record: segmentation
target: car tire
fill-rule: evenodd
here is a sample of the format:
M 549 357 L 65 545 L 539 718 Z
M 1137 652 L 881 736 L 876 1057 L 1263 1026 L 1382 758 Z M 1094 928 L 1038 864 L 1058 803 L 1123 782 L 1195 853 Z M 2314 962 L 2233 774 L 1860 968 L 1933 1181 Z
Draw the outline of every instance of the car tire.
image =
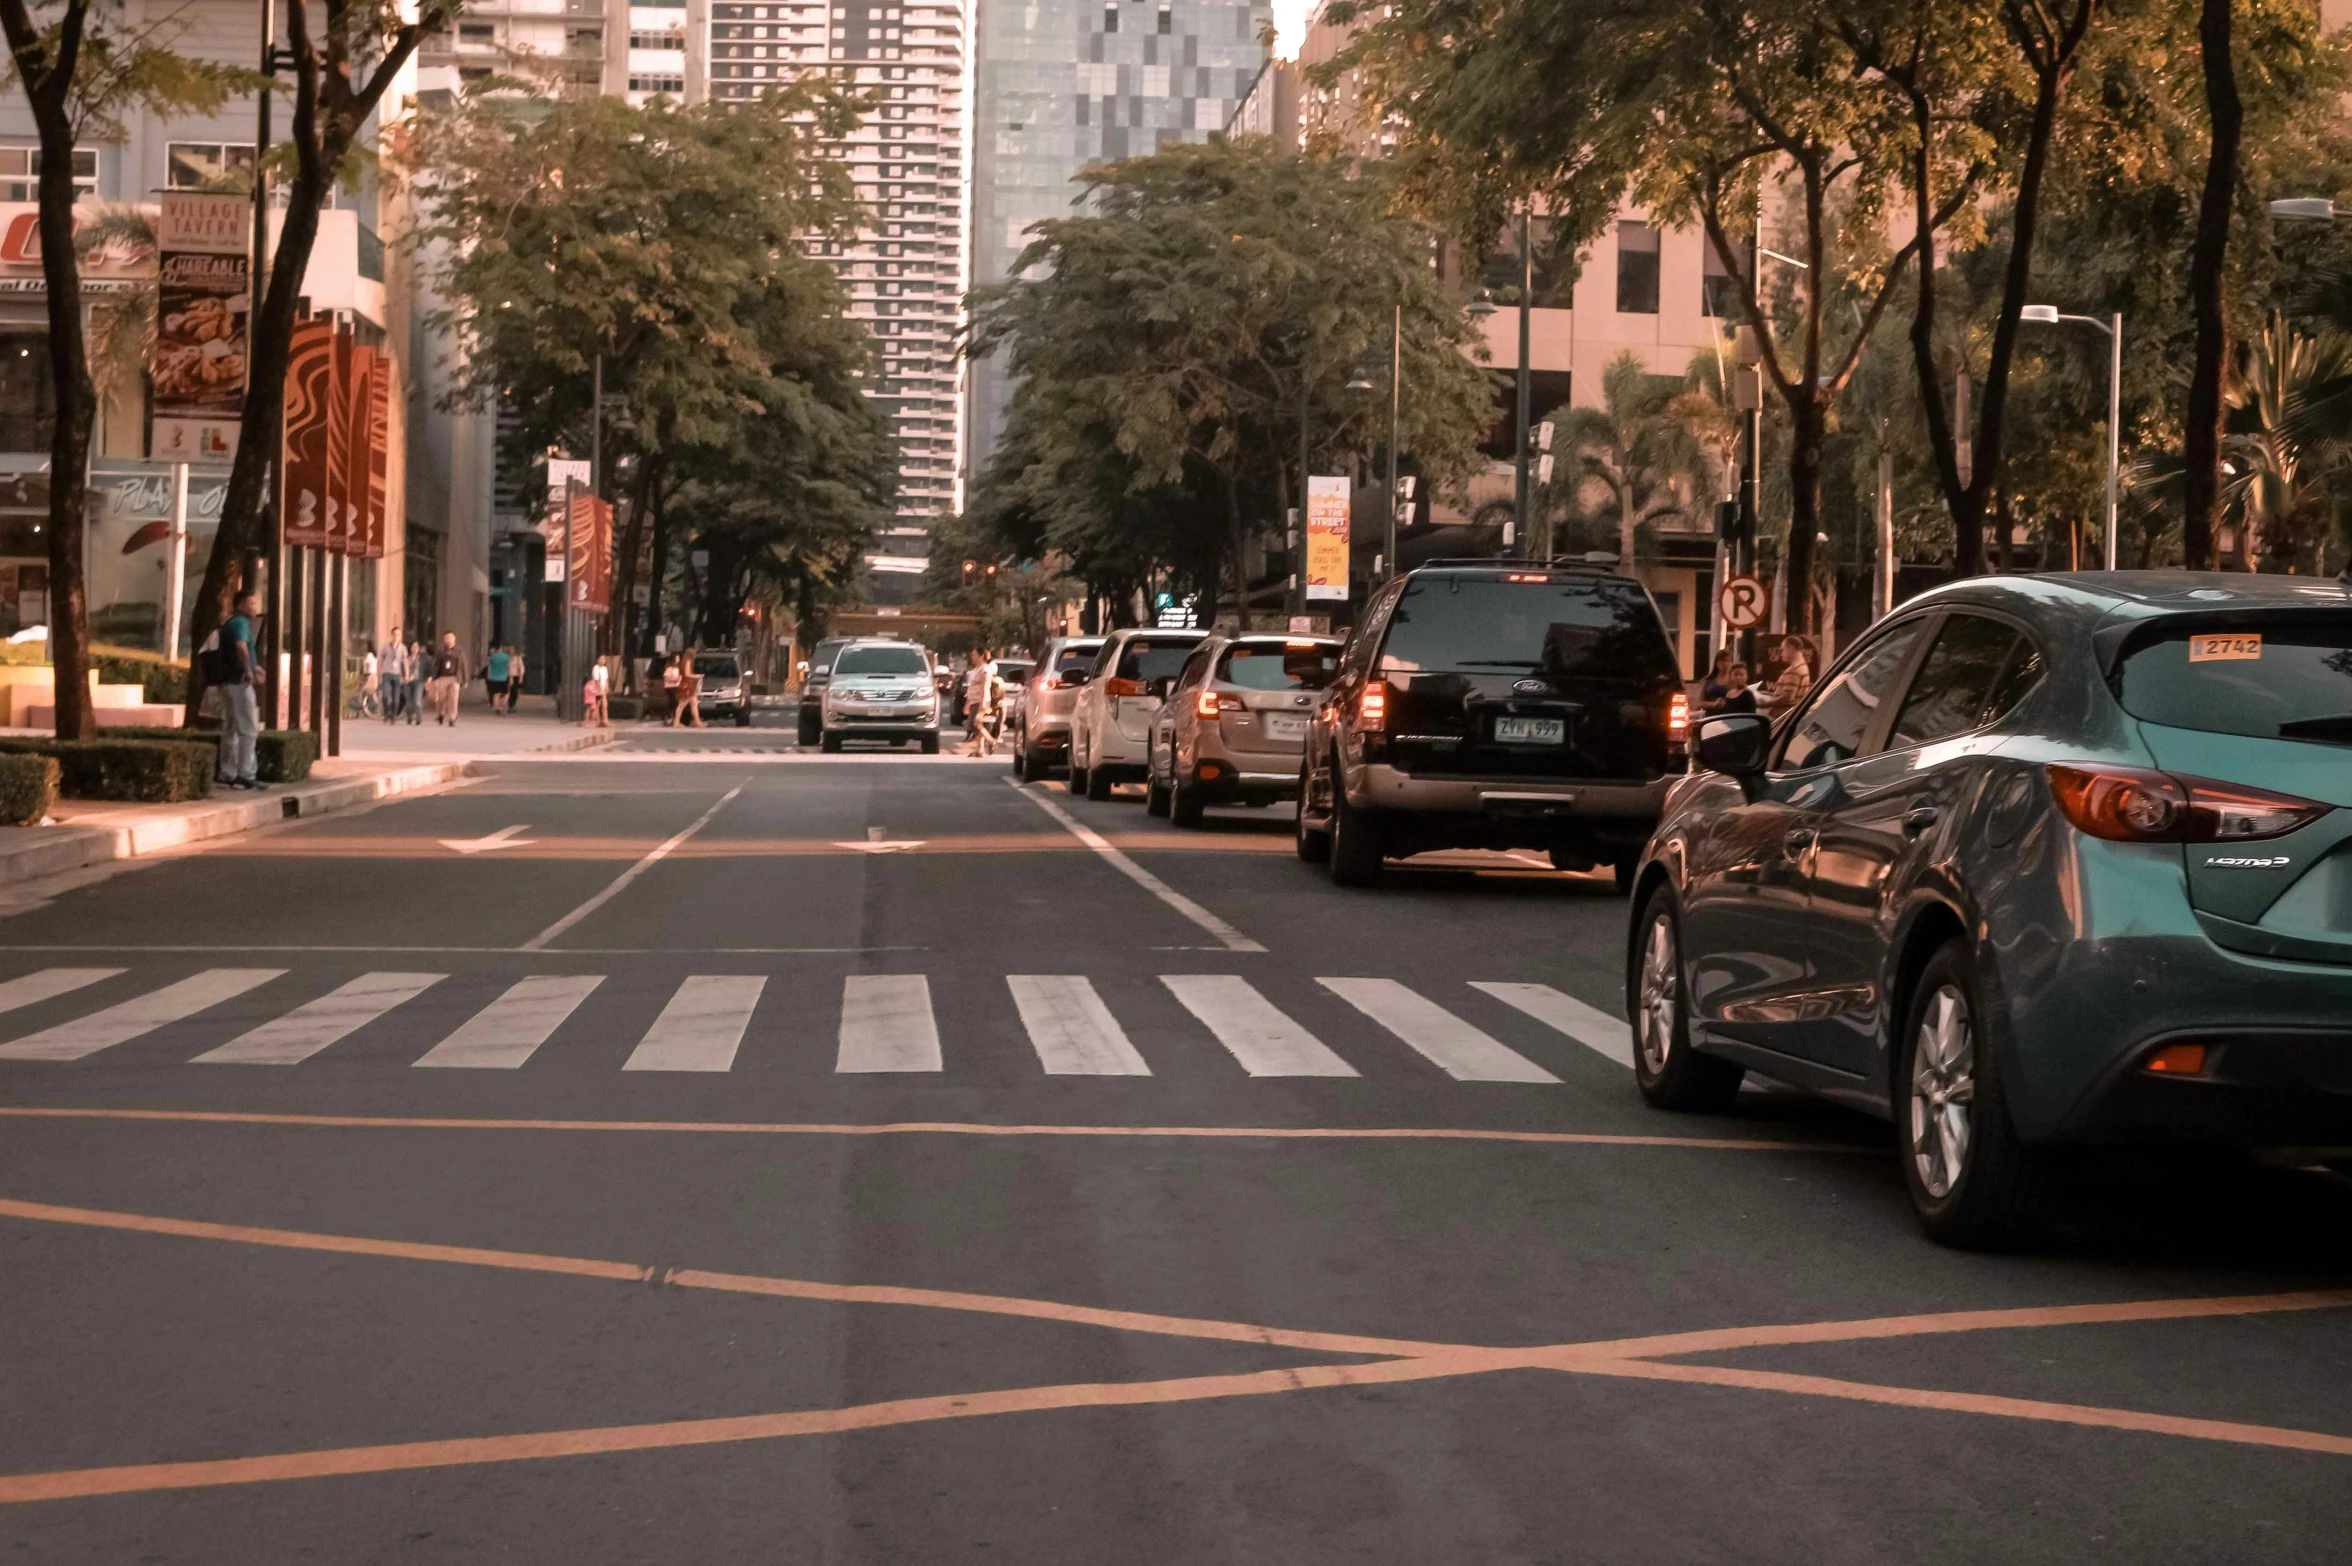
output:
M 1373 813 L 1354 808 L 1346 799 L 1343 781 L 1335 769 L 1331 783 L 1331 828 L 1328 844 L 1328 868 L 1333 883 L 1343 887 L 1370 887 L 1380 880 L 1383 862 L 1383 834 Z
M 940 740 L 938 734 L 930 734 L 919 737 L 918 743 L 921 753 L 928 755 L 937 755 L 940 750 Z
M 820 727 L 817 720 L 804 717 L 799 720 L 797 726 L 797 743 L 804 747 L 818 744 L 820 737 Z
M 1905 1184 L 1922 1227 L 1936 1242 L 1961 1249 L 2001 1250 L 2033 1239 L 2048 1206 L 2054 1158 L 2050 1150 L 2027 1145 L 2016 1136 L 1996 1050 L 1979 1047 L 1976 1019 L 1983 1014 L 1965 940 L 1955 937 L 1934 953 L 1921 974 L 1905 1012 L 1897 1056 L 1896 1127 Z
M 751 726 L 751 713 L 747 710 L 741 710 L 734 717 L 734 726 L 741 728 L 747 728 Z
M 1027 751 L 1025 745 L 1015 744 L 1011 751 L 1010 766 L 1012 776 L 1016 779 L 1026 780 L 1028 773 Z
M 1089 767 L 1084 789 L 1085 797 L 1093 802 L 1106 802 L 1112 798 L 1112 777 L 1098 764 Z
M 1627 987 L 1637 1088 L 1653 1107 L 1678 1112 L 1718 1113 L 1731 1108 L 1746 1072 L 1737 1064 L 1698 1052 L 1691 1044 L 1678 910 L 1673 893 L 1663 885 L 1644 901 L 1635 928 L 1641 933 L 1631 949 Z
M 821 751 L 826 754 L 839 754 L 842 749 L 842 739 L 840 735 L 832 733 L 824 733 L 821 737 Z
M 1147 775 L 1146 786 L 1146 809 L 1148 816 L 1165 817 L 1171 813 L 1171 789 L 1163 785 L 1156 775 Z
M 1189 829 L 1198 828 L 1202 822 L 1205 805 L 1198 788 L 1186 787 L 1181 774 L 1176 774 L 1171 780 L 1169 816 L 1173 825 Z
M 1302 760 L 1294 842 L 1298 859 L 1309 864 L 1327 863 L 1330 853 L 1331 837 L 1328 827 L 1317 827 L 1310 822 L 1308 808 L 1311 797 L 1311 766 Z
M 1068 791 L 1073 795 L 1083 795 L 1086 791 L 1088 780 L 1087 770 L 1078 764 L 1074 751 L 1068 768 L 1067 781 Z

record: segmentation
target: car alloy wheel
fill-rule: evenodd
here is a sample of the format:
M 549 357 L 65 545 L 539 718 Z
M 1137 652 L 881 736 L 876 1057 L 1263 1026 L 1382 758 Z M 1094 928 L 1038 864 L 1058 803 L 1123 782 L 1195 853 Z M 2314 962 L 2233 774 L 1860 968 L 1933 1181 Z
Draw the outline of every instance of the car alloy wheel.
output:
M 1328 828 L 1314 826 L 1311 809 L 1314 798 L 1315 772 L 1310 762 L 1302 759 L 1297 814 L 1295 824 L 1295 847 L 1298 859 L 1311 865 L 1326 862 L 1329 853 L 1330 839 Z
M 1909 1114 L 1910 1152 L 1920 1187 L 1932 1200 L 1947 1198 L 1966 1175 L 1973 1146 L 1975 1083 L 1974 1039 L 1966 998 L 1957 987 L 1947 983 L 1929 995 L 1915 1035 Z
M 1652 1077 L 1662 1074 L 1673 1050 L 1680 1009 L 1680 971 L 1674 921 L 1670 910 L 1662 905 L 1655 908 L 1645 937 L 1638 984 L 1638 1042 L 1644 1068 Z
M 1653 1107 L 1678 1112 L 1720 1113 L 1733 1107 L 1746 1071 L 1739 1064 L 1694 1049 L 1680 945 L 1677 907 L 1671 888 L 1660 883 L 1646 895 L 1634 927 L 1640 932 L 1640 944 L 1628 948 L 1627 993 L 1634 1044 L 1634 1071 L 1637 1088 Z

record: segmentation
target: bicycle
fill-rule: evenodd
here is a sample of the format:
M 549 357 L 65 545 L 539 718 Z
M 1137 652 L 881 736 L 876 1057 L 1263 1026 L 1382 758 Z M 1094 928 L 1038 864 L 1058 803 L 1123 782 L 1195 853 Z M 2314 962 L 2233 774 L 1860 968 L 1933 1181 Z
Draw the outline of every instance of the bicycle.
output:
M 360 687 L 347 702 L 347 716 L 366 719 L 380 718 L 383 714 L 382 696 L 378 686 L 373 684 Z

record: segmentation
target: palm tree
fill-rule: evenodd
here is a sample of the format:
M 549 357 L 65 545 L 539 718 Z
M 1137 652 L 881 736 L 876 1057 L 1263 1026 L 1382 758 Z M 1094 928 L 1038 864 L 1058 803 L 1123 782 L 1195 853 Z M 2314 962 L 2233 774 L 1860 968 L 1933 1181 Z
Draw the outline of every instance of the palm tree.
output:
M 2347 427 L 2346 384 L 2352 382 L 2352 336 L 2329 328 L 2312 334 L 2298 330 L 2275 311 L 2261 332 L 2247 343 L 2227 389 L 2223 507 L 2240 523 L 2244 568 L 2256 571 L 2264 560 L 2283 557 L 2291 570 L 2308 551 L 2315 568 L 2325 540 L 2309 534 L 2324 508 L 2329 471 L 2340 466 L 2352 429 Z
M 1688 511 L 1695 497 L 1706 494 L 1709 480 L 1707 453 L 1676 405 L 1683 386 L 1679 378 L 1652 374 L 1638 355 L 1628 350 L 1611 361 L 1603 372 L 1601 405 L 1558 409 L 1550 416 L 1561 461 L 1551 485 L 1553 502 L 1576 514 L 1581 493 L 1596 486 L 1607 493 L 1598 513 L 1616 524 L 1620 568 L 1630 570 L 1636 557 L 1639 530 Z

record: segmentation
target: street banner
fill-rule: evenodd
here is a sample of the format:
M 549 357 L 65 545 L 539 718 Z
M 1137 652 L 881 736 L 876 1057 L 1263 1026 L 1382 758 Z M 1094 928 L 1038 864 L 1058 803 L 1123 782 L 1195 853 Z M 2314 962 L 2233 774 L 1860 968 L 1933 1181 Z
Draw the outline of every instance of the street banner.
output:
M 236 194 L 169 191 L 162 193 L 158 222 L 157 329 L 152 358 L 151 450 L 158 460 L 203 462 L 225 460 L 234 454 L 248 373 L 250 285 L 249 250 L 253 216 L 249 197 Z
M 353 341 L 349 350 L 349 371 L 344 404 L 345 449 L 342 553 L 365 559 L 366 543 L 370 429 L 373 401 L 371 384 L 381 362 L 376 350 Z
M 593 465 L 586 460 L 550 457 L 546 461 L 548 489 L 547 504 L 540 530 L 545 543 L 544 582 L 560 583 L 566 580 L 568 553 L 567 525 L 569 498 L 575 485 L 584 490 L 591 484 Z
M 324 547 L 327 537 L 328 483 L 328 441 L 335 335 L 329 321 L 313 320 L 298 323 L 293 330 L 285 392 L 283 477 L 280 496 L 283 542 L 290 547 Z
M 1304 599 L 1310 602 L 1345 601 L 1349 598 L 1350 482 L 1345 476 L 1310 476 L 1305 535 Z
M 326 455 L 326 510 L 325 546 L 330 553 L 348 554 L 351 516 L 350 409 L 355 346 L 348 332 L 338 331 L 333 335 Z
M 609 610 L 611 569 L 612 505 L 587 493 L 584 488 L 574 487 L 566 508 L 567 564 L 568 585 L 567 602 L 572 608 L 601 613 Z
M 384 558 L 388 545 L 388 477 L 389 425 L 392 361 L 380 353 L 374 355 L 367 402 L 367 472 L 362 556 L 371 559 Z

